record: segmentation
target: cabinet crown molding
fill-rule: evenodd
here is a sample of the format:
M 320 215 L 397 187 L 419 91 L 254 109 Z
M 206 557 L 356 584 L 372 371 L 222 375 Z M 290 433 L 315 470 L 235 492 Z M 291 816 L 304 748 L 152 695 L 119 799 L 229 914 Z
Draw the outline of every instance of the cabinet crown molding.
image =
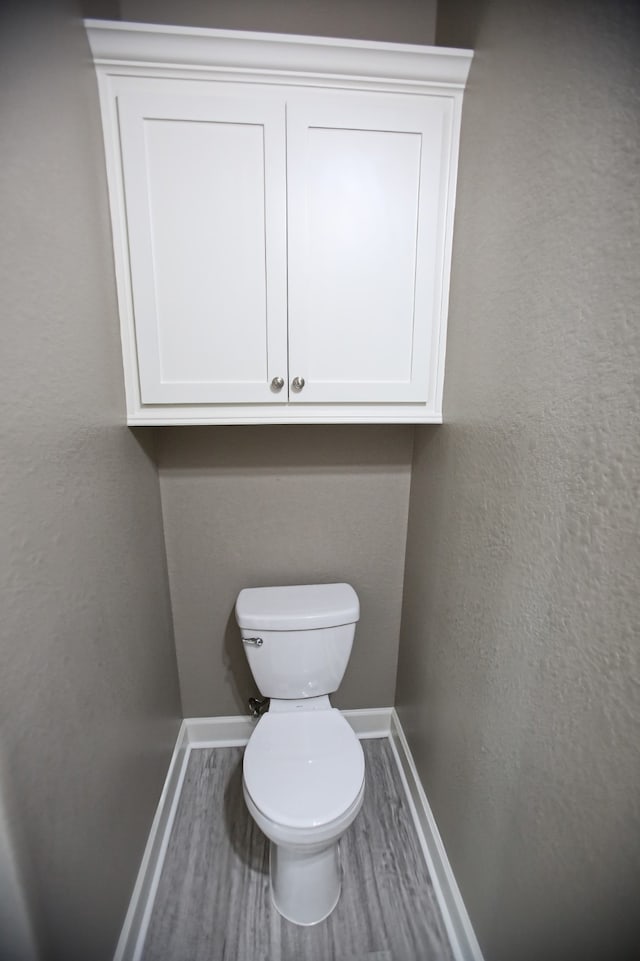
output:
M 474 52 L 461 49 L 370 41 L 184 27 L 86 19 L 84 23 L 95 64 L 104 67 L 143 67 L 170 70 L 180 64 L 180 69 L 240 71 L 281 74 L 289 77 L 356 78 L 464 89 Z

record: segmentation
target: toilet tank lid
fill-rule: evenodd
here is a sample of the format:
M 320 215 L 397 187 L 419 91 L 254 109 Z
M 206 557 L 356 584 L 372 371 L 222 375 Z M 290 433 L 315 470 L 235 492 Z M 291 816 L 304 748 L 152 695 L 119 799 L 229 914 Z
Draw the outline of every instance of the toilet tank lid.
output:
M 359 620 L 359 600 L 355 591 L 348 583 L 324 584 L 252 588 L 243 589 L 238 596 L 235 609 L 237 623 L 240 627 L 255 630 L 289 631 L 322 628 L 354 623 Z

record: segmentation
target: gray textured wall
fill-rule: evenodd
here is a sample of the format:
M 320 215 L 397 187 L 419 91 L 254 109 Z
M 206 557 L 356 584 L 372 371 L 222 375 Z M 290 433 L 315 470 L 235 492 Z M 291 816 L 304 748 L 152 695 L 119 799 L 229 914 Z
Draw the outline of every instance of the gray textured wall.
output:
M 120 0 L 120 16 L 124 20 L 188 25 L 192 26 L 378 40 L 383 41 L 434 44 L 437 0 L 321 0 L 190 0 Z M 104 0 L 85 0 L 93 4 L 104 4 Z
M 252 586 L 340 581 L 351 582 L 360 596 L 362 613 L 347 674 L 333 703 L 340 708 L 387 706 L 393 702 L 401 605 L 413 428 L 407 427 L 240 426 L 166 429 L 158 432 L 158 454 L 169 573 L 184 716 L 245 714 L 247 698 L 257 690 L 249 672 L 232 611 L 240 588 Z
M 0 870 L 7 885 L 15 854 L 44 958 L 100 961 L 112 955 L 167 768 L 180 713 L 167 586 L 157 471 L 145 443 L 124 427 L 124 399 L 97 90 L 86 37 L 74 3 L 2 3 L 0 74 L 2 237 L 0 248 L 0 293 L 3 316 L 0 443 L 2 448 L 0 571 L 2 590 L 2 637 L 0 647 Z M 10 960 L 10 930 L 0 930 L 0 958 Z
M 464 108 L 443 427 L 416 429 L 397 705 L 487 961 L 558 961 L 637 957 L 640 874 L 639 492 L 640 488 L 640 100 L 638 6 L 631 3 L 557 3 L 498 0 L 467 4 L 443 0 L 441 42 L 476 46 Z

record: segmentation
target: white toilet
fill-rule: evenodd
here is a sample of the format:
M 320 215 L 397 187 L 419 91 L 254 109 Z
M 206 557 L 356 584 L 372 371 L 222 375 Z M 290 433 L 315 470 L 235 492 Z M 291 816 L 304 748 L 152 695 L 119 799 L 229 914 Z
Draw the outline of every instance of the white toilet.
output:
M 359 614 L 359 600 L 353 588 L 345 583 L 286 587 L 270 587 L 241 590 L 236 603 L 236 616 L 251 671 L 262 695 L 270 698 L 270 709 L 260 718 L 246 748 L 243 765 L 243 789 L 247 807 L 258 826 L 270 840 L 270 869 L 272 898 L 280 914 L 294 923 L 311 926 L 327 917 L 339 901 L 341 882 L 338 840 L 358 815 L 364 797 L 364 755 L 356 735 L 338 710 L 332 708 L 328 696 L 340 686 L 349 658 Z

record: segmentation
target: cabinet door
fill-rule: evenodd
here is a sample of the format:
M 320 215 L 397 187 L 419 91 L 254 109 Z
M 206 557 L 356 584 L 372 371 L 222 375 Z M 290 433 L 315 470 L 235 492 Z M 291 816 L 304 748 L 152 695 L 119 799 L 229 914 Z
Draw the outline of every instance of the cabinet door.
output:
M 135 328 L 142 403 L 253 403 L 286 401 L 287 390 L 274 394 L 269 385 L 273 377 L 286 377 L 287 342 L 286 317 L 286 209 L 284 105 L 249 84 L 242 87 L 242 94 L 224 94 L 224 84 L 213 95 L 134 93 L 121 96 L 118 103 Z
M 442 293 L 444 211 L 452 112 L 448 98 L 350 91 L 333 92 L 307 91 L 287 104 L 289 231 L 289 376 L 305 378 L 304 389 L 289 400 L 304 403 L 358 402 L 362 403 L 427 402 L 439 328 Z

